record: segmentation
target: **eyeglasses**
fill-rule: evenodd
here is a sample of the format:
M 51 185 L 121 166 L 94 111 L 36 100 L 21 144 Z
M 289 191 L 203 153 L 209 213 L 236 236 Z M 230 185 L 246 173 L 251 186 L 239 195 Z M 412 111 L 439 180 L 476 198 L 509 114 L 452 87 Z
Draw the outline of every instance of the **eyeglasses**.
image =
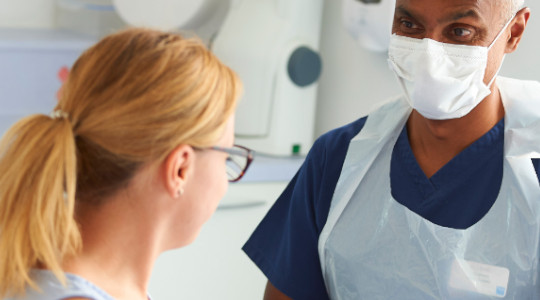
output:
M 224 152 L 228 154 L 226 162 L 226 169 L 229 182 L 237 182 L 243 177 L 254 158 L 254 151 L 245 147 L 237 145 L 235 145 L 231 148 L 227 148 L 214 146 L 207 149 L 209 149 Z

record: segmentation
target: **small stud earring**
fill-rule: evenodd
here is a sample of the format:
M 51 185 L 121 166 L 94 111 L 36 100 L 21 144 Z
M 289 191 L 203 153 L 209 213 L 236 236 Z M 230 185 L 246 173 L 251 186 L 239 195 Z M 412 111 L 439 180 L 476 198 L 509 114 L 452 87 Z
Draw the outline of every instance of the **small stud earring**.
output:
M 177 197 L 179 197 L 183 195 L 184 191 L 183 187 L 182 189 L 181 187 L 177 192 Z

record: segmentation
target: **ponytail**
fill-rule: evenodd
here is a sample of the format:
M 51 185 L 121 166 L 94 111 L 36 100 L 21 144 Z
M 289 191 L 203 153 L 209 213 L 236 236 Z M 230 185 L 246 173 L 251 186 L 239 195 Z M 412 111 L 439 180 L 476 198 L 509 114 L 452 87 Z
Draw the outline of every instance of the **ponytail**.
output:
M 45 268 L 51 270 L 63 283 L 66 279 L 61 269 L 62 259 L 77 253 L 81 246 L 80 232 L 74 218 L 76 177 L 76 152 L 74 134 L 69 120 L 65 117 L 53 118 L 42 115 L 34 115 L 19 121 L 5 134 L 0 143 L 0 298 L 23 293 L 27 285 L 37 287 L 31 279 L 30 272 L 32 268 Z

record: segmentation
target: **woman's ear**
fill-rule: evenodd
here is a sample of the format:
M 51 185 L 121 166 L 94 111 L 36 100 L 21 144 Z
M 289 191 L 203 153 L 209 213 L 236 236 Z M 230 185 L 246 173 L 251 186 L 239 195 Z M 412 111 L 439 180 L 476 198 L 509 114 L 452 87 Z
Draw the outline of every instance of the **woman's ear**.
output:
M 514 52 L 517 48 L 525 31 L 528 21 L 530 17 L 530 8 L 524 8 L 518 12 L 515 17 L 513 22 L 510 27 L 511 29 L 511 36 L 507 43 L 506 49 L 506 53 L 510 53 Z
M 179 145 L 168 155 L 164 163 L 163 168 L 165 183 L 166 188 L 171 197 L 176 198 L 183 194 L 185 186 L 191 178 L 193 173 L 195 156 L 194 149 L 188 145 Z

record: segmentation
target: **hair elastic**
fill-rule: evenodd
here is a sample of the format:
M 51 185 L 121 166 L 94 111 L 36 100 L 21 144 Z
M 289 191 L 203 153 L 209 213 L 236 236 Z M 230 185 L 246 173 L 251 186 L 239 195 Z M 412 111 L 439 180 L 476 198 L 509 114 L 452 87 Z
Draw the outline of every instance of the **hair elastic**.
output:
M 61 110 L 54 110 L 50 115 L 51 118 L 54 119 L 58 119 L 63 118 L 68 119 L 69 115 L 69 114 Z

